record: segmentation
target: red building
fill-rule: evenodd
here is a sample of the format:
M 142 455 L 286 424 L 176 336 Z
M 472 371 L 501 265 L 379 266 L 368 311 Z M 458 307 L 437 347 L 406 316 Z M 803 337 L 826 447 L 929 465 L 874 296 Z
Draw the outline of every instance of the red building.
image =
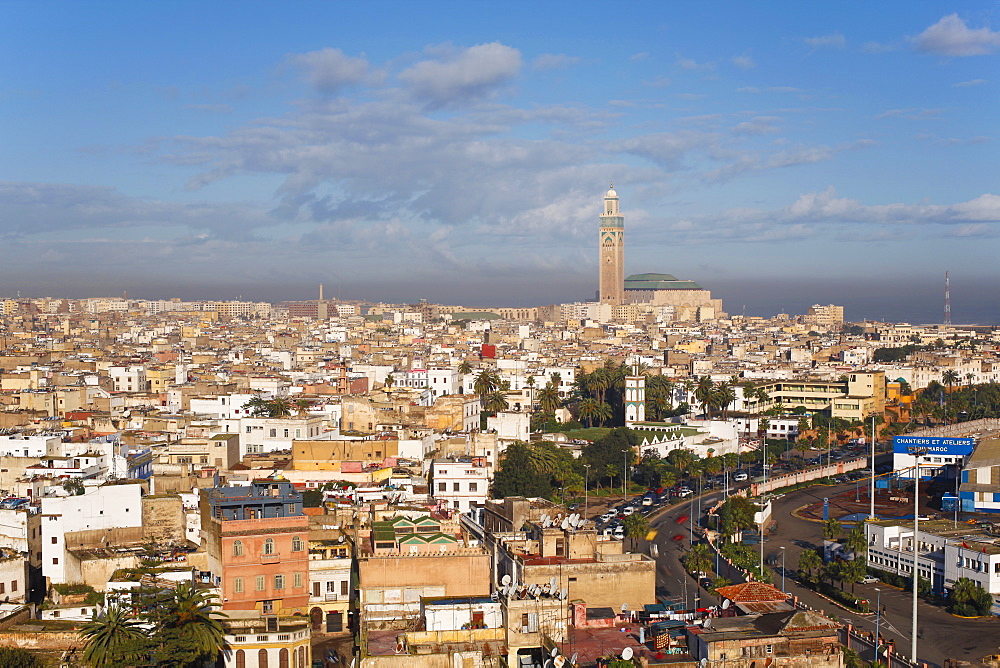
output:
M 215 487 L 201 490 L 202 534 L 208 557 L 209 569 L 222 592 L 224 610 L 257 610 L 265 614 L 287 615 L 307 612 L 309 596 L 308 518 L 303 512 L 301 495 L 287 480 L 255 480 L 248 487 Z

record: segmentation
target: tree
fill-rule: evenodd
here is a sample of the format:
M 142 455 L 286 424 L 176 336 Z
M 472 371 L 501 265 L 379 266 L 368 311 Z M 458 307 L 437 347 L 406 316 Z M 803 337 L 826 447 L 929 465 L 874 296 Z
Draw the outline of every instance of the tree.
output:
M 85 640 L 83 659 L 96 668 L 134 664 L 145 653 L 143 643 L 146 637 L 141 621 L 132 616 L 129 611 L 120 606 L 110 605 L 105 610 L 103 615 L 99 616 L 96 611 L 90 621 L 82 625 L 79 633 Z
M 479 374 L 475 377 L 473 385 L 474 392 L 481 397 L 485 397 L 494 392 L 498 387 L 497 379 L 494 373 L 488 369 L 482 369 Z
M 626 537 L 632 540 L 633 550 L 637 540 L 646 536 L 649 532 L 649 523 L 645 517 L 637 513 L 633 513 L 625 518 L 623 525 Z
M 720 518 L 720 532 L 726 536 L 732 536 L 739 532 L 757 526 L 754 517 L 757 510 L 753 503 L 743 496 L 731 496 L 722 506 L 719 512 Z
M 204 590 L 196 588 L 189 582 L 180 582 L 174 590 L 164 589 L 140 594 L 142 611 L 140 616 L 150 629 L 145 660 L 137 665 L 162 667 L 199 668 L 208 662 L 214 663 L 220 653 L 229 650 L 221 620 L 225 615 L 213 610 L 217 605 L 216 597 Z
M 463 360 L 458 366 L 458 373 L 464 376 L 470 374 L 472 371 L 472 367 L 471 363 L 467 360 Z
M 833 540 L 843 533 L 843 527 L 835 518 L 830 518 L 823 522 L 823 529 L 822 529 L 824 538 L 828 540 Z
M 496 390 L 498 391 L 493 391 L 486 395 L 483 404 L 484 410 L 495 415 L 500 412 L 508 410 L 509 405 L 505 395 L 502 391 Z
M 990 611 L 993 604 L 992 596 L 978 583 L 968 578 L 962 577 L 955 582 L 950 592 L 949 601 L 949 609 L 954 614 L 969 617 L 987 615 Z
M 845 551 L 854 554 L 857 561 L 865 562 L 864 555 L 867 545 L 863 523 L 857 523 L 851 531 L 847 535 L 843 543 Z
M 711 413 L 714 385 L 710 376 L 702 376 L 698 379 L 694 394 L 695 397 L 701 405 L 702 409 L 705 413 L 707 418 L 711 419 Z
M 37 657 L 29 651 L 21 648 L 0 648 L 0 666 L 7 668 L 44 668 L 43 664 Z
M 684 565 L 686 570 L 691 573 L 697 573 L 708 572 L 712 565 L 711 550 L 707 544 L 700 543 L 693 546 L 684 559 Z
M 509 496 L 540 497 L 547 497 L 551 492 L 551 485 L 548 477 L 538 471 L 532 459 L 532 454 L 528 445 L 518 441 L 509 445 L 504 452 L 493 481 L 493 497 L 502 498 Z
M 550 413 L 554 413 L 562 404 L 555 386 L 549 381 L 538 393 L 538 400 L 543 412 Z
M 798 564 L 798 569 L 800 573 L 804 571 L 812 578 L 815 572 L 822 568 L 823 564 L 822 559 L 815 549 L 804 549 L 800 554 Z
M 591 397 L 587 397 L 580 402 L 578 406 L 577 418 L 582 421 L 585 421 L 588 427 L 592 427 L 593 421 L 597 412 L 597 408 L 600 404 L 597 399 Z
M 595 412 L 594 416 L 602 426 L 613 417 L 613 411 L 610 405 L 606 402 L 599 402 L 595 408 Z

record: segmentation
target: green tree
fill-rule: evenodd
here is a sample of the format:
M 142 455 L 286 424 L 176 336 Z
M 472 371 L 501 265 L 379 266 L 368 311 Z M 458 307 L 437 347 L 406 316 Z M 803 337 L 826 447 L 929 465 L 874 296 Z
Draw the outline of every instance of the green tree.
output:
M 462 375 L 469 375 L 472 371 L 472 367 L 471 363 L 467 360 L 463 360 L 458 366 L 458 373 Z
M 44 668 L 44 664 L 33 654 L 29 651 L 21 648 L 0 648 L 0 666 L 7 668 Z
M 866 553 L 867 543 L 865 535 L 864 526 L 862 523 L 857 523 L 854 527 L 847 535 L 843 543 L 845 551 L 855 554 L 855 559 L 864 562 Z
M 707 376 L 702 376 L 698 379 L 694 394 L 695 398 L 701 404 L 702 409 L 705 413 L 707 418 L 711 419 L 711 414 L 713 395 L 715 387 L 711 377 Z
M 226 616 L 222 613 L 214 611 L 218 601 L 215 596 L 186 582 L 180 582 L 175 589 L 161 592 L 145 617 L 153 625 L 151 662 L 155 666 L 185 668 L 199 668 L 209 662 L 214 663 L 218 656 L 229 649 L 221 619 Z
M 727 537 L 732 536 L 744 530 L 756 527 L 754 516 L 757 510 L 753 503 L 743 496 L 731 496 L 722 506 L 719 512 L 720 518 L 720 532 Z
M 698 543 L 692 547 L 684 559 L 684 565 L 686 570 L 691 573 L 710 572 L 712 564 L 712 555 L 710 547 L 706 544 L 702 543 Z
M 608 420 L 612 419 L 613 415 L 613 411 L 610 405 L 606 402 L 599 402 L 595 408 L 595 412 L 594 416 L 603 427 Z
M 600 403 L 597 399 L 588 396 L 579 403 L 577 411 L 577 418 L 586 423 L 588 427 L 591 427 Z
M 132 616 L 128 610 L 120 606 L 110 605 L 105 609 L 104 614 L 100 616 L 95 612 L 91 620 L 82 625 L 79 633 L 85 641 L 83 657 L 88 664 L 96 668 L 124 665 L 134 665 L 145 652 L 144 644 L 146 637 L 141 621 Z
M 551 490 L 550 477 L 538 471 L 533 460 L 530 446 L 522 442 L 516 442 L 509 445 L 504 452 L 494 477 L 492 493 L 494 497 L 499 498 L 510 496 L 541 497 L 549 497 Z
M 473 388 L 474 392 L 484 398 L 498 389 L 498 379 L 492 371 L 484 368 L 480 372 L 474 379 Z
M 508 409 L 509 405 L 507 401 L 506 396 L 502 391 L 496 390 L 498 391 L 493 391 L 486 395 L 483 405 L 484 410 L 495 415 Z
M 543 412 L 554 414 L 556 410 L 560 408 L 561 401 L 557 390 L 550 381 L 538 392 L 538 401 Z
M 990 611 L 993 604 L 992 596 L 978 583 L 968 578 L 963 577 L 958 579 L 954 584 L 950 592 L 949 601 L 949 609 L 953 614 L 970 617 L 987 615 Z
M 637 541 L 647 535 L 650 528 L 647 518 L 637 513 L 633 513 L 625 518 L 623 525 L 626 537 L 632 540 L 632 545 L 634 550 Z
M 823 565 L 822 559 L 816 550 L 812 549 L 804 549 L 800 554 L 798 564 L 799 573 L 806 572 L 811 580 Z
M 834 540 L 843 533 L 843 528 L 839 521 L 833 518 L 830 518 L 824 521 L 822 530 L 824 538 L 828 540 Z

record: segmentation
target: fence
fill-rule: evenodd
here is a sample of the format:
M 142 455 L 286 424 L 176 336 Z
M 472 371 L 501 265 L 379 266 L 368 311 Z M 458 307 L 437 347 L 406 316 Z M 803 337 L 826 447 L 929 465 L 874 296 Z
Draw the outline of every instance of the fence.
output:
M 840 641 L 846 648 L 856 651 L 863 660 L 870 662 L 875 661 L 875 642 L 874 633 L 860 632 L 849 624 L 840 630 Z M 894 644 L 884 645 L 884 660 L 889 668 L 926 668 L 926 664 L 920 663 L 915 663 L 893 651 Z

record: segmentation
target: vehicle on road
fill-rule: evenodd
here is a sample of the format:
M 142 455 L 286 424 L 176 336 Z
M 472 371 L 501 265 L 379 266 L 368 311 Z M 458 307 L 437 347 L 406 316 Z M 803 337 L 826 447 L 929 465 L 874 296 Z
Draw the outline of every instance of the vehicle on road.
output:
M 687 515 L 680 515 L 676 520 L 677 524 L 682 524 L 689 520 L 689 516 Z
M 647 495 L 642 498 L 641 503 L 644 506 L 652 506 L 653 504 L 653 499 L 652 497 Z
M 863 584 L 874 584 L 879 582 L 878 578 L 868 575 L 870 576 L 864 576 L 858 581 Z
M 742 482 L 748 480 L 748 474 L 742 471 L 734 474 L 733 479 L 737 482 Z
M 693 494 L 693 490 L 689 489 L 680 489 L 676 494 L 680 497 L 686 497 L 692 494 Z
M 678 542 L 683 541 L 686 537 L 682 534 L 675 534 L 672 538 L 673 541 Z
M 627 516 L 632 514 L 637 510 L 633 507 L 631 506 L 627 506 L 622 510 L 622 514 Z

